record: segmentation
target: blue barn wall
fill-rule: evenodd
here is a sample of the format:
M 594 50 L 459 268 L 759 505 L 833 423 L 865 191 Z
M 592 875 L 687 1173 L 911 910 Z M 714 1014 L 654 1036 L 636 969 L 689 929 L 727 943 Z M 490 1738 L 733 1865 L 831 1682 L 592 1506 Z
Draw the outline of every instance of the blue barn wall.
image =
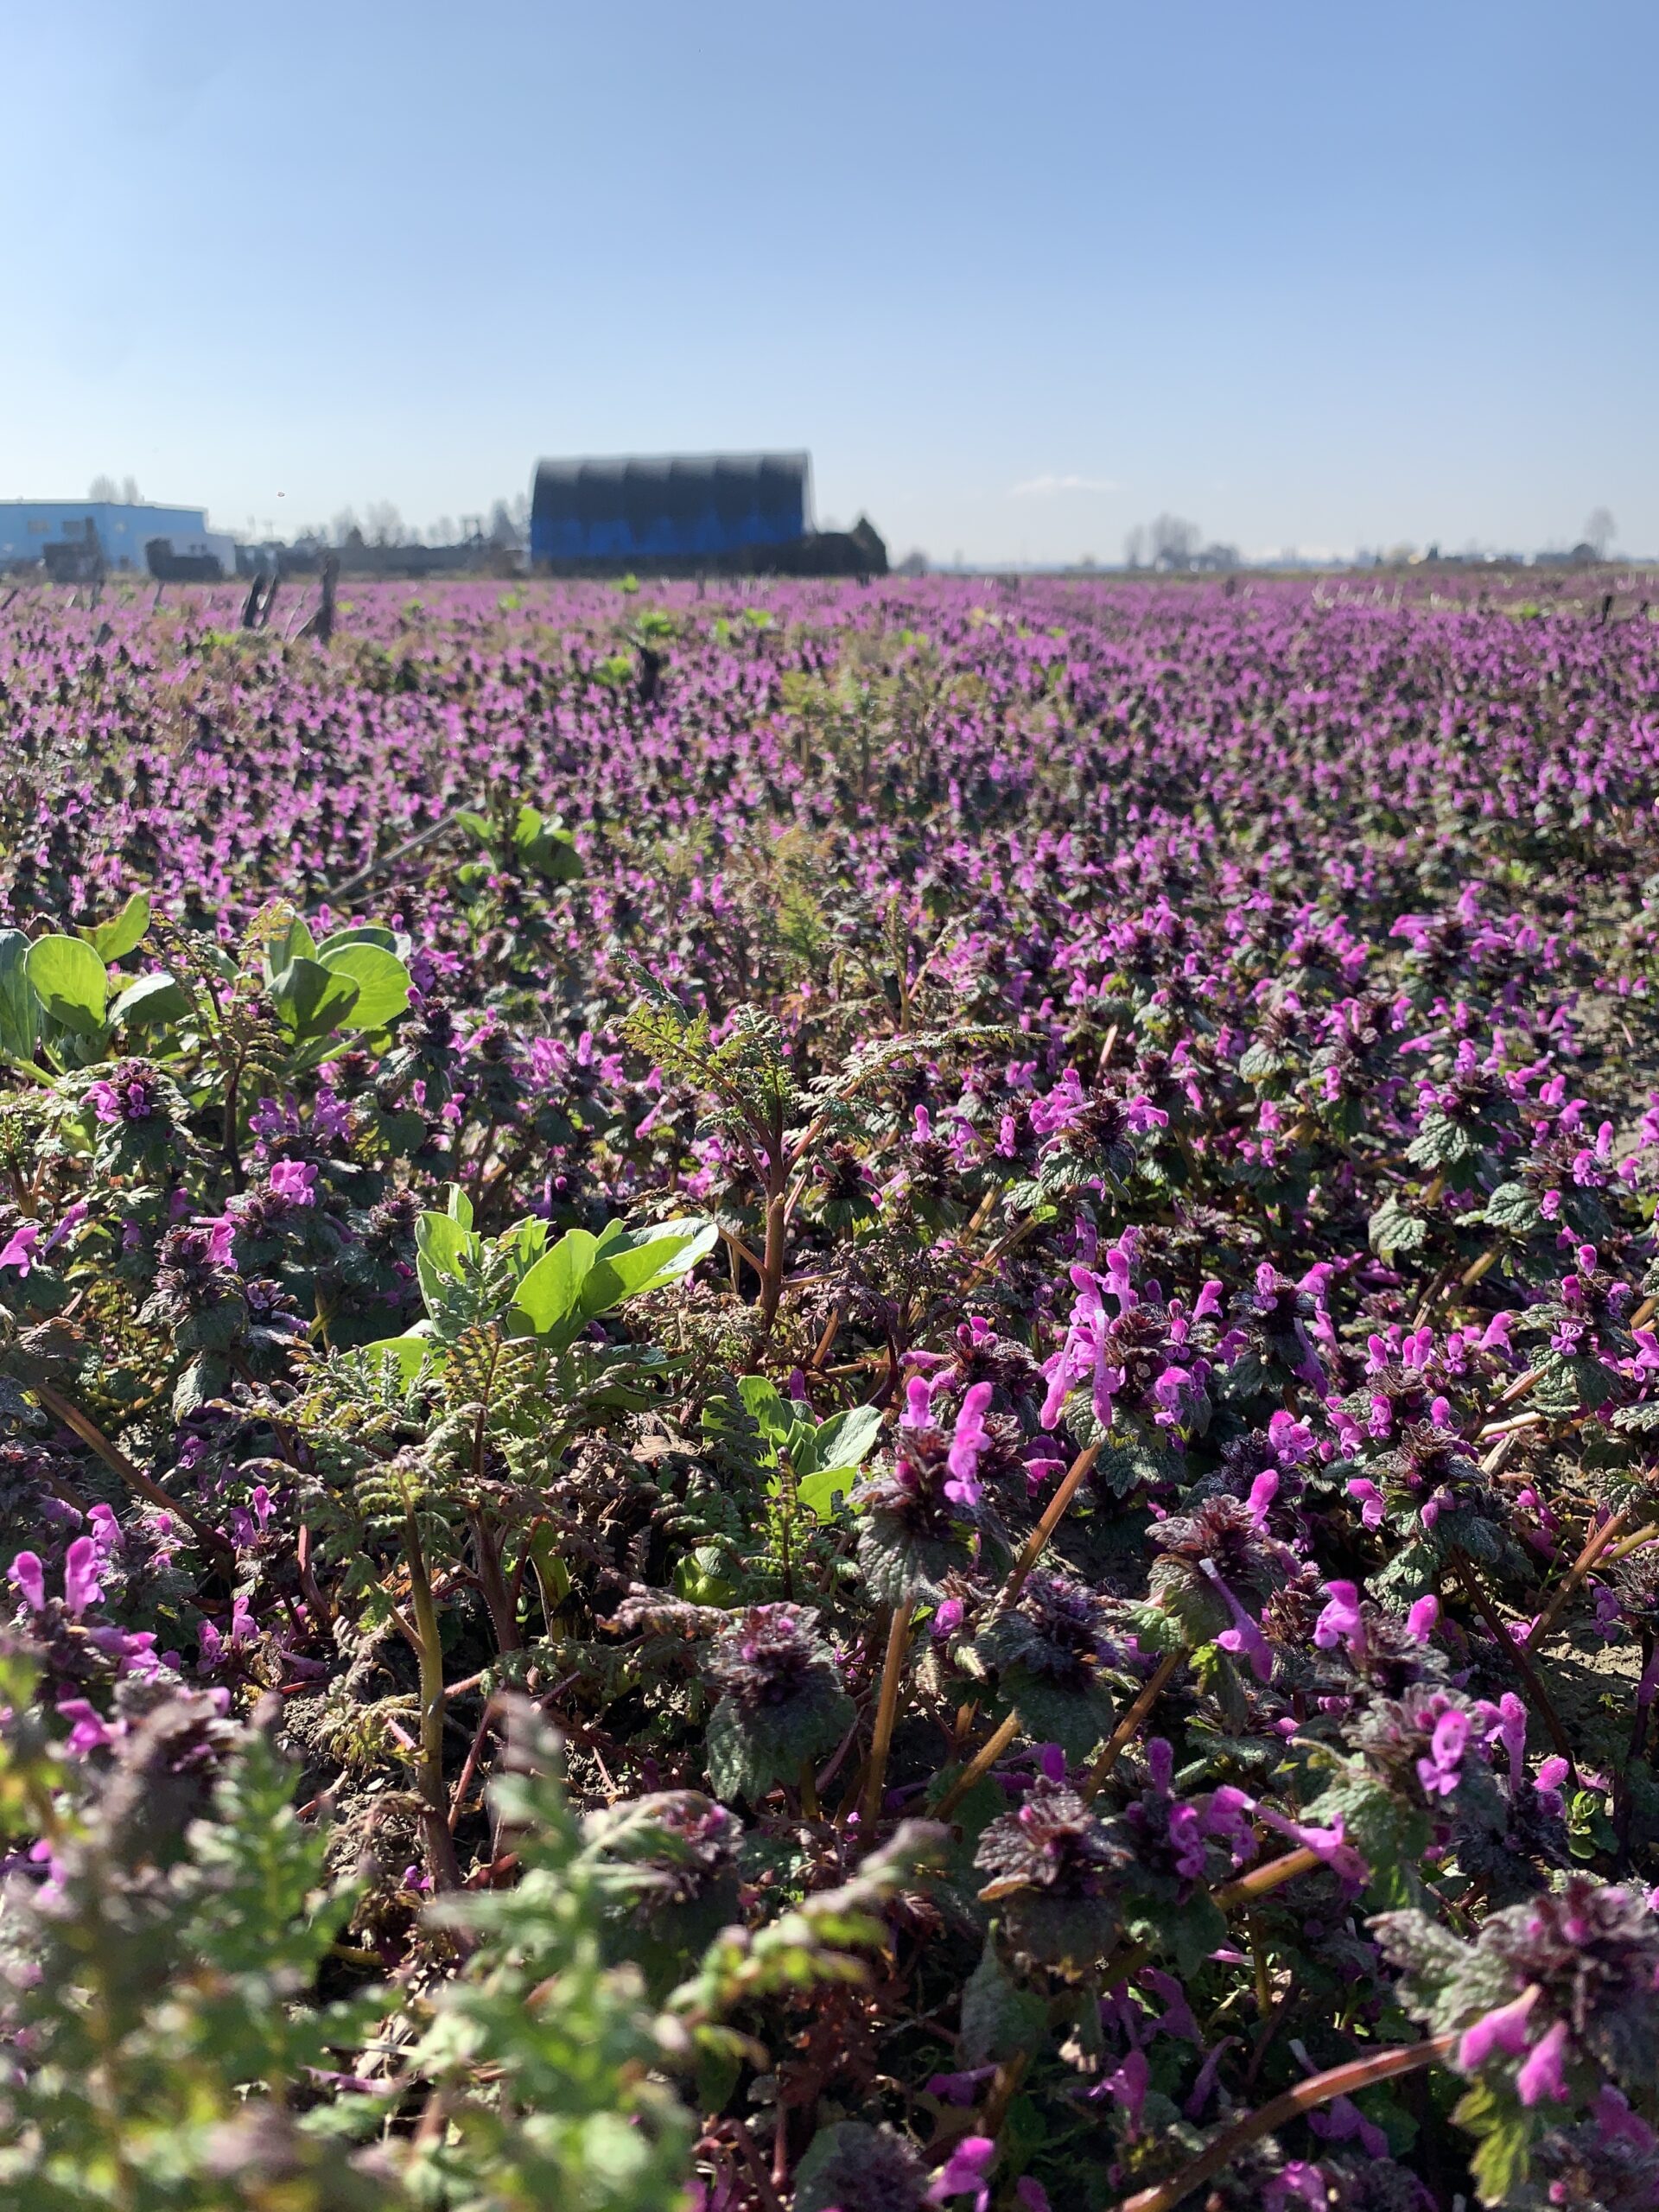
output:
M 799 543 L 811 530 L 809 457 L 804 453 L 544 461 L 536 472 L 531 523 L 531 559 L 553 562 L 715 559 Z

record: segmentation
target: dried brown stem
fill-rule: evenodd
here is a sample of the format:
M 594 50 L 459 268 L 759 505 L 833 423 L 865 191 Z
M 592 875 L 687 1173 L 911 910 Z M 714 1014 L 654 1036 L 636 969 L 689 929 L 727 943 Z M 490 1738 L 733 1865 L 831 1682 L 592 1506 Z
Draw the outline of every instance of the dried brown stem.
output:
M 963 1799 L 989 1770 L 1017 1734 L 1020 1724 L 1018 1711 L 1011 1711 L 954 1781 L 941 1798 L 933 1816 L 942 1821 L 949 1820 Z
M 1454 1574 L 1499 1645 L 1510 1655 L 1530 1700 L 1545 1726 L 1557 1752 L 1566 1760 L 1569 1776 L 1576 1787 L 1578 1777 L 1572 1745 L 1524 1643 L 1516 1641 L 1463 1552 L 1452 1550 L 1451 1562 Z
M 1004 1606 L 1013 1602 L 1064 1516 L 1079 1486 L 1087 1477 L 1099 1456 L 1101 1446 L 1098 1441 L 1079 1452 L 1061 1482 L 1037 1527 L 1011 1571 L 1001 1599 Z
M 1108 1741 L 1090 1770 L 1083 1792 L 1085 1799 L 1092 1800 L 1110 1774 L 1119 1757 L 1137 1732 L 1186 1654 L 1184 1649 L 1166 1653 Z
M 863 1840 L 868 1843 L 880 1815 L 886 1773 L 904 1673 L 910 1625 L 910 1606 L 903 1601 L 893 1608 L 890 1619 L 869 1759 L 864 1780 L 861 1820 Z

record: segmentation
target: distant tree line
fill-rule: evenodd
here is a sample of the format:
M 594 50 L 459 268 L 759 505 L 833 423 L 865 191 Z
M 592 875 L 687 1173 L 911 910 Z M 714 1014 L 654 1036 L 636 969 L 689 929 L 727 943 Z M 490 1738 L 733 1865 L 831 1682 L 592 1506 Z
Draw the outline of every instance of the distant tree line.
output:
M 1241 560 L 1236 547 L 1217 542 L 1205 544 L 1198 524 L 1165 512 L 1149 523 L 1136 524 L 1126 534 L 1124 565 L 1132 569 L 1149 569 L 1169 571 L 1224 570 L 1237 568 Z

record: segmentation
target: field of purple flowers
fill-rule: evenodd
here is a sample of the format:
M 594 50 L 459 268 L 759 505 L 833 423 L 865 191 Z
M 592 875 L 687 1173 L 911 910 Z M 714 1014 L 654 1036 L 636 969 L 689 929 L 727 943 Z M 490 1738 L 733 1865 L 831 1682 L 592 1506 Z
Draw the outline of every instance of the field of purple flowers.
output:
M 1635 592 L 1463 586 L 930 582 L 734 589 L 479 584 L 360 589 L 332 642 L 240 628 L 229 590 L 73 606 L 28 588 L 0 609 L 0 2193 L 26 2212 L 1448 2212 L 1454 2202 L 1616 2212 L 1659 2206 L 1659 627 Z

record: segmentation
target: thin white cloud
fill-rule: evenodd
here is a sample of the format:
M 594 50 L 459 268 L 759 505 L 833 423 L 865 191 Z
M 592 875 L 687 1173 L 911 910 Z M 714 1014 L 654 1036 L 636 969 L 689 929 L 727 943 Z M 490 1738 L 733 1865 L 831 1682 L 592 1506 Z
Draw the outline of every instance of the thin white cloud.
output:
M 1122 488 L 1116 480 L 1096 479 L 1076 474 L 1059 474 L 1047 473 L 1011 486 L 1009 496 L 1016 499 L 1048 498 L 1068 493 L 1111 493 Z

